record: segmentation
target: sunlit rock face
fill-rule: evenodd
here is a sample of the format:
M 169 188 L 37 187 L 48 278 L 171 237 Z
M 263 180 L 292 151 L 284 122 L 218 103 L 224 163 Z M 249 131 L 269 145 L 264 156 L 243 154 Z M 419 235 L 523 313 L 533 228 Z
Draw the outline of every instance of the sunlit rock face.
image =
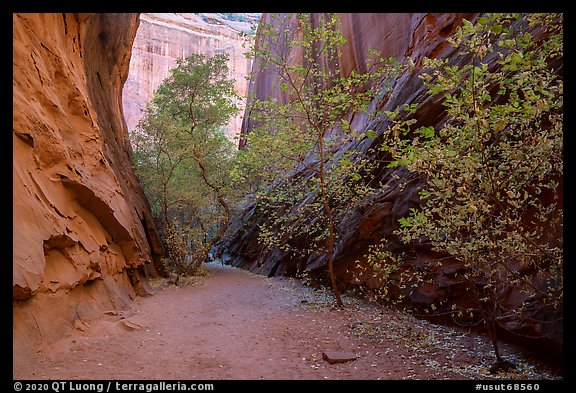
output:
M 135 128 L 142 115 L 146 102 L 152 98 L 153 93 L 176 65 L 176 59 L 199 53 L 209 57 L 224 52 L 229 55 L 229 78 L 234 80 L 236 92 L 242 97 L 246 96 L 248 88 L 247 76 L 250 70 L 251 62 L 245 55 L 252 32 L 251 27 L 258 22 L 259 14 L 140 14 L 140 25 L 134 43 L 128 79 L 124 87 L 123 98 L 124 112 L 129 131 Z M 232 139 L 239 134 L 245 104 L 242 100 L 238 102 L 241 109 L 238 115 L 232 119 L 226 131 L 228 138 Z
M 105 311 L 123 308 L 137 295 L 148 295 L 141 276 L 163 273 L 160 257 L 162 250 L 151 216 L 150 208 L 132 170 L 127 130 L 122 112 L 121 91 L 128 72 L 132 44 L 138 25 L 138 14 L 30 14 L 13 15 L 13 306 L 14 368 L 25 364 L 27 355 L 37 346 L 51 343 L 68 334 L 76 323 L 89 321 Z
M 407 246 L 392 233 L 398 226 L 398 219 L 422 204 L 418 193 L 423 185 L 422 180 L 402 167 L 388 168 L 384 165 L 373 174 L 384 184 L 389 185 L 386 190 L 363 201 L 358 209 L 351 209 L 337 226 L 339 236 L 334 253 L 334 269 L 340 289 L 352 288 L 359 283 L 375 290 L 382 284 L 372 273 L 366 257 L 369 245 L 378 243 L 385 237 L 389 242 L 388 249 L 405 255 L 405 263 L 400 271 L 390 277 L 399 280 L 402 273 L 426 268 L 430 270 L 430 281 L 414 289 L 407 286 L 392 286 L 389 293 L 393 296 L 403 295 L 407 302 L 417 307 L 424 307 L 446 301 L 455 302 L 461 307 L 475 306 L 475 300 L 471 297 L 469 284 L 462 278 L 463 264 L 448 255 L 431 251 L 431 245 L 424 242 Z M 338 63 L 326 65 L 340 68 L 341 75 L 349 75 L 351 70 L 366 71 L 369 47 L 379 51 L 384 57 L 393 56 L 404 62 L 409 58 L 414 64 L 413 69 L 397 76 L 381 104 L 371 103 L 370 109 L 393 110 L 405 104 L 416 104 L 418 108 L 414 118 L 418 120 L 414 127 L 431 125 L 438 129 L 448 120 L 440 97 L 428 95 L 419 77 L 423 71 L 421 64 L 423 58 L 448 58 L 451 64 L 461 66 L 469 62 L 447 42 L 464 19 L 475 21 L 478 14 L 437 14 L 409 13 L 403 14 L 347 13 L 339 15 L 343 34 L 347 41 Z M 306 274 L 326 281 L 327 256 L 317 253 L 303 257 L 287 252 L 266 249 L 258 242 L 259 224 L 267 222 L 260 214 L 253 203 L 247 207 L 241 220 L 234 224 L 235 231 L 230 234 L 224 246 L 227 263 L 269 276 Z M 517 314 L 499 316 L 498 323 L 504 330 L 525 337 L 538 337 L 551 348 L 562 350 L 562 309 L 542 311 L 535 304 L 534 311 L 522 317 Z M 274 98 L 286 103 L 291 98 L 275 87 L 280 85 L 273 70 L 263 69 L 259 60 L 255 58 L 249 91 L 258 99 Z M 299 61 L 299 54 L 288 45 L 291 36 L 273 40 L 257 34 L 256 43 L 272 45 L 277 52 L 294 62 Z M 386 121 L 370 119 L 367 115 L 355 114 L 350 125 L 361 133 L 370 130 L 380 134 L 390 125 Z M 277 32 L 296 31 L 298 20 L 294 14 L 279 14 L 273 19 L 270 14 L 262 14 L 262 21 L 272 24 Z M 501 300 L 504 308 L 515 309 L 525 297 L 520 288 L 503 288 Z M 366 152 L 379 143 L 379 138 L 338 147 L 338 155 L 351 148 Z M 245 136 L 255 125 L 248 112 L 244 118 L 240 147 L 245 145 Z M 562 239 L 562 229 L 546 228 L 551 236 Z M 562 58 L 550 66 L 562 73 Z M 559 180 L 559 208 L 562 208 L 562 179 Z M 310 14 L 312 24 L 318 24 L 320 14 Z M 532 31 L 536 40 L 542 38 L 541 31 Z M 541 285 L 535 276 L 532 284 Z

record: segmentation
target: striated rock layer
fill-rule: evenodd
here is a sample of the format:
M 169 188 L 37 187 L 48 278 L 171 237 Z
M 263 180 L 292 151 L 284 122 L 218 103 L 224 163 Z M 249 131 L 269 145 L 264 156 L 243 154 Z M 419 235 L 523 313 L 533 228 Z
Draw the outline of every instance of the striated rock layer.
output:
M 426 306 L 446 301 L 456 303 L 462 307 L 471 306 L 475 304 L 462 277 L 463 264 L 450 256 L 432 252 L 430 244 L 418 243 L 407 246 L 391 234 L 398 226 L 398 219 L 421 203 L 418 193 L 423 184 L 419 178 L 402 167 L 389 169 L 382 167 L 374 175 L 389 187 L 380 194 L 367 198 L 358 209 L 350 211 L 338 225 L 339 239 L 334 252 L 334 268 L 338 284 L 343 290 L 360 283 L 376 290 L 381 283 L 371 275 L 365 256 L 369 245 L 377 243 L 384 237 L 390 241 L 389 250 L 407 255 L 403 270 L 430 270 L 430 282 L 414 290 L 408 287 L 392 287 L 389 292 L 392 297 L 401 295 L 415 306 Z M 372 48 L 380 51 L 384 57 L 393 56 L 399 59 L 411 58 L 416 68 L 397 77 L 380 110 L 391 110 L 405 104 L 418 104 L 418 110 L 414 117 L 418 122 L 413 126 L 432 125 L 438 128 L 446 121 L 446 114 L 439 97 L 429 95 L 418 76 L 422 71 L 420 64 L 424 57 L 448 58 L 452 64 L 461 65 L 467 62 L 447 41 L 460 24 L 463 18 L 473 21 L 479 16 L 475 14 L 339 14 L 344 36 L 347 41 L 338 65 L 342 74 L 347 75 L 354 69 L 361 71 L 366 69 L 368 49 Z M 258 226 L 265 218 L 259 215 L 256 205 L 248 206 L 241 220 L 234 224 L 235 229 L 224 245 L 228 263 L 265 275 L 295 275 L 305 272 L 311 276 L 326 280 L 326 256 L 315 254 L 298 258 L 287 252 L 266 250 L 258 241 Z M 497 323 L 506 331 L 526 337 L 537 337 L 561 351 L 563 330 L 561 310 L 541 310 L 535 307 L 533 313 L 522 317 L 515 315 L 501 315 Z M 285 93 L 273 88 L 278 85 L 274 71 L 263 69 L 255 58 L 250 90 L 258 99 L 273 97 L 282 102 L 289 100 Z M 357 114 L 351 119 L 353 128 L 363 131 L 372 130 L 379 134 L 389 126 L 385 120 L 373 120 L 364 115 Z M 284 14 L 273 20 L 269 14 L 263 14 L 262 20 L 273 24 L 276 31 L 296 31 L 297 20 L 294 15 Z M 513 309 L 526 297 L 518 288 L 506 288 L 502 296 L 502 307 Z M 298 53 L 291 53 L 288 44 L 281 39 L 269 44 L 292 61 L 298 61 Z M 352 147 L 365 152 L 380 141 L 376 138 L 351 145 L 339 146 L 339 154 Z M 244 119 L 242 136 L 247 134 L 254 126 L 248 112 Z M 546 228 L 551 235 L 562 240 L 562 229 Z M 318 23 L 319 14 L 311 14 L 312 23 Z M 561 58 L 554 68 L 562 72 Z M 403 269 L 391 277 L 397 279 Z M 240 147 L 244 147 L 245 139 L 241 138 Z M 256 40 L 267 39 L 257 34 Z M 562 178 L 560 185 L 558 192 L 561 197 Z M 535 31 L 536 40 L 541 32 Z M 539 285 L 535 277 L 534 285 Z M 562 209 L 561 199 L 558 207 Z
M 56 341 L 80 323 L 85 323 L 105 311 L 122 308 L 138 295 L 148 295 L 141 274 L 164 274 L 159 258 L 162 251 L 145 197 L 133 174 L 126 127 L 122 112 L 121 91 L 128 72 L 132 44 L 138 25 L 138 14 L 14 14 L 13 19 L 13 318 L 14 367 L 22 366 L 33 349 Z
M 164 79 L 169 76 L 170 70 L 176 66 L 176 59 L 199 53 L 209 57 L 224 52 L 229 55 L 229 78 L 235 80 L 235 88 L 238 95 L 245 98 L 248 88 L 248 82 L 246 78 L 250 70 L 251 62 L 245 55 L 248 47 L 244 38 L 238 34 L 245 33 L 246 40 L 250 36 L 251 26 L 257 22 L 257 14 L 234 14 L 237 20 L 226 19 L 220 14 L 140 14 L 140 25 L 134 42 L 129 75 L 123 93 L 123 99 L 126 122 L 129 130 L 133 130 L 142 116 L 142 112 L 147 102 L 152 98 L 154 90 L 158 88 Z M 243 115 L 244 99 L 238 102 L 241 109 L 239 115 L 231 119 L 227 135 L 231 140 L 239 134 Z
M 347 41 L 343 48 L 339 63 L 328 66 L 339 67 L 342 75 L 349 75 L 351 71 L 365 72 L 368 61 L 369 48 L 379 51 L 383 57 L 412 58 L 415 63 L 419 63 L 424 57 L 445 57 L 455 51 L 446 41 L 460 24 L 462 19 L 472 19 L 476 14 L 465 14 L 443 13 L 438 14 L 412 13 L 340 13 L 339 17 L 343 35 Z M 286 102 L 286 94 L 275 87 L 279 84 L 278 77 L 272 69 L 263 69 L 258 59 L 255 59 L 249 86 L 250 93 L 260 100 L 270 97 Z M 297 19 L 294 14 L 275 14 L 263 13 L 261 19 L 262 23 L 271 24 L 278 31 L 296 31 Z M 405 100 L 404 94 L 420 92 L 421 86 L 414 86 L 419 80 L 410 74 L 409 80 L 400 85 L 395 93 L 399 92 Z M 267 43 L 275 50 L 285 55 L 289 52 L 287 39 L 295 39 L 290 35 L 283 35 L 278 39 Z M 252 120 L 248 114 L 243 120 L 240 142 L 240 148 L 246 142 L 242 137 L 253 128 Z M 321 14 L 313 13 L 311 17 L 313 26 L 319 24 Z M 298 59 L 301 54 L 291 52 L 287 58 Z M 256 42 L 271 39 L 257 35 Z M 408 81 L 412 85 L 405 85 Z

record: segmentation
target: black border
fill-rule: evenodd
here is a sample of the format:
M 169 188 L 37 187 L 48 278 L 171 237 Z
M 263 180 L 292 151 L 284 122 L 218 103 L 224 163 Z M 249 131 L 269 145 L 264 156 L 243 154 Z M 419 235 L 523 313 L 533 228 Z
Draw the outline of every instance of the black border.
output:
M 190 2 L 173 2 L 159 1 L 152 3 L 126 2 L 103 0 L 91 2 L 73 1 L 21 1 L 4 0 L 0 6 L 2 11 L 1 20 L 5 50 L 12 52 L 13 35 L 12 30 L 12 13 L 19 12 L 178 12 L 193 10 L 199 12 L 324 12 L 415 12 L 440 10 L 444 12 L 491 12 L 496 11 L 547 12 L 560 12 L 564 13 L 565 43 L 564 61 L 567 65 L 564 77 L 571 93 L 574 65 L 570 50 L 574 44 L 574 28 L 570 22 L 571 12 L 564 12 L 570 3 L 566 1 L 544 0 L 537 2 L 511 2 L 493 1 L 471 2 L 435 2 L 365 1 L 361 4 L 338 1 L 333 1 L 328 4 L 311 0 L 303 1 L 277 2 L 269 0 L 265 3 L 244 1 Z M 426 380 L 422 381 L 402 380 L 375 381 L 369 380 L 352 381 L 348 380 L 264 380 L 260 381 L 212 380 L 193 381 L 199 383 L 214 383 L 214 392 L 254 389 L 270 390 L 282 388 L 319 390 L 324 389 L 380 389 L 385 388 L 427 391 L 433 389 L 463 392 L 474 391 L 477 384 L 492 385 L 492 391 L 502 384 L 538 383 L 542 392 L 563 391 L 575 380 L 569 370 L 568 353 L 564 350 L 565 375 L 563 380 L 554 381 L 546 380 L 522 381 L 494 380 Z M 8 108 L 13 99 L 9 91 L 11 73 L 4 71 L 1 85 L 5 90 L 7 97 L 3 101 L 6 112 L 2 119 L 9 123 Z M 572 109 L 565 118 L 565 145 L 569 150 L 574 144 L 569 141 L 574 138 L 572 115 Z M 12 143 L 7 124 L 2 135 L 7 139 L 2 145 L 3 151 L 2 158 L 8 161 L 12 154 Z M 565 248 L 565 277 L 573 278 L 572 257 L 572 243 Z M 571 326 L 573 321 L 569 318 L 564 321 L 566 329 L 564 348 L 571 348 L 573 343 Z M 569 285 L 565 287 L 564 309 L 571 312 L 573 304 L 573 294 Z M 14 389 L 11 362 L 9 367 L 3 367 L 2 380 L 13 381 L 6 385 Z M 564 160 L 568 180 L 573 178 L 574 159 L 568 153 L 568 160 Z M 565 235 L 569 233 L 567 227 L 575 221 L 570 219 L 573 208 L 569 205 L 565 210 Z M 13 270 L 6 260 L 3 264 L 2 276 L 7 282 Z M 13 239 L 10 235 L 3 248 L 12 251 Z M 11 298 L 10 284 L 5 283 L 5 299 Z M 15 224 L 10 204 L 9 221 L 10 229 Z M 568 94 L 568 108 L 575 106 L 570 101 L 573 94 Z M 52 381 L 38 380 L 21 382 L 51 383 Z M 89 382 L 108 382 L 108 380 L 90 380 Z M 126 382 L 151 382 L 143 380 L 131 380 Z M 12 181 L 12 170 L 9 177 Z

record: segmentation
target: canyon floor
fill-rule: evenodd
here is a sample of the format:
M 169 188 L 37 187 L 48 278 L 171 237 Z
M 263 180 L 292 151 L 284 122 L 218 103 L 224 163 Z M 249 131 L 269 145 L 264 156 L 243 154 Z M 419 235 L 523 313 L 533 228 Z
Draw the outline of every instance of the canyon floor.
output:
M 344 293 L 345 308 L 333 308 L 334 300 L 328 292 L 311 288 L 294 279 L 262 277 L 236 268 L 209 263 L 207 276 L 194 278 L 175 286 L 162 279 L 150 281 L 153 296 L 136 299 L 130 307 L 121 313 L 110 311 L 90 323 L 80 324 L 70 336 L 38 352 L 37 357 L 26 366 L 13 370 L 13 379 L 167 379 L 190 380 L 222 379 L 226 380 L 257 379 L 395 379 L 561 379 L 557 375 L 521 353 L 515 346 L 503 344 L 503 353 L 518 365 L 515 371 L 493 375 L 487 371 L 493 361 L 490 343 L 485 337 L 463 330 L 432 324 L 395 310 L 372 304 Z M 329 364 L 321 355 L 327 351 L 341 351 L 356 354 L 356 359 L 345 363 Z

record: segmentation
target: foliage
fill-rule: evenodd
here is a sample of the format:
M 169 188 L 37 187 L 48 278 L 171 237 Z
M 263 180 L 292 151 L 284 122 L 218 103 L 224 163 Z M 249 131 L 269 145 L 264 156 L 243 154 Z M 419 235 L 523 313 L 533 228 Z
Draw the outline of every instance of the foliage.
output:
M 234 81 L 228 79 L 227 54 L 222 54 L 207 58 L 199 54 L 194 54 L 185 59 L 177 59 L 177 66 L 157 90 L 132 138 L 136 173 L 151 204 L 153 213 L 161 225 L 165 241 L 176 270 L 182 273 L 196 270 L 208 257 L 208 252 L 225 231 L 231 215 L 228 199 L 233 197 L 236 191 L 231 187 L 230 174 L 235 147 L 226 139 L 222 128 L 237 111 L 236 96 L 233 85 Z M 186 249 L 191 260 L 185 259 L 179 254 Z M 187 243 L 185 248 L 180 242 Z
M 263 219 L 259 226 L 259 240 L 265 247 L 296 259 L 325 261 L 336 304 L 342 305 L 334 272 L 333 259 L 339 238 L 338 227 L 347 214 L 383 186 L 373 177 L 380 162 L 354 148 L 365 139 L 380 138 L 378 157 L 385 156 L 387 168 L 404 167 L 427 182 L 419 194 L 423 205 L 399 220 L 395 235 L 405 242 L 431 243 L 432 249 L 460 260 L 464 269 L 458 272 L 475 304 L 471 309 L 458 303 L 431 305 L 458 318 L 478 316 L 492 339 L 498 362 L 497 318 L 513 315 L 524 321 L 563 307 L 563 280 L 561 183 L 563 174 L 563 81 L 556 65 L 563 55 L 561 16 L 554 14 L 485 14 L 474 23 L 465 20 L 449 42 L 458 49 L 459 65 L 450 59 L 423 59 L 421 78 L 429 94 L 443 100 L 446 120 L 440 124 L 415 127 L 419 114 L 415 102 L 383 113 L 391 126 L 380 135 L 371 130 L 360 132 L 352 126 L 354 115 L 372 116 L 368 103 L 385 98 L 394 79 L 405 68 L 394 59 L 385 59 L 373 51 L 365 73 L 354 70 L 344 76 L 338 64 L 345 41 L 336 16 L 323 14 L 314 24 L 309 14 L 293 14 L 296 30 L 285 28 L 286 20 L 259 25 L 260 37 L 248 53 L 275 83 L 275 95 L 264 99 L 251 98 L 248 110 L 253 126 L 245 148 L 236 155 L 220 129 L 236 111 L 233 81 L 227 80 L 226 57 L 218 55 L 208 60 L 198 54 L 182 61 L 156 93 L 133 139 L 135 166 L 155 214 L 162 221 L 169 262 L 180 275 L 197 271 L 230 223 L 234 200 L 250 188 Z M 390 252 L 385 240 L 370 246 L 367 257 L 370 267 L 385 282 L 401 287 L 431 279 L 424 271 L 406 273 L 403 256 Z M 520 308 L 509 309 L 501 302 L 502 294 L 511 287 L 522 291 L 525 300 Z M 429 270 L 442 269 L 441 261 Z M 383 296 L 390 296 L 384 286 Z
M 146 111 L 137 128 L 131 135 L 131 142 L 134 153 L 133 158 L 134 164 L 139 181 L 142 186 L 151 205 L 153 216 L 165 226 L 170 219 L 169 212 L 186 211 L 190 205 L 189 201 L 197 195 L 188 194 L 187 190 L 191 188 L 191 184 L 185 185 L 184 183 L 190 180 L 180 168 L 188 168 L 193 165 L 189 160 L 189 155 L 185 147 L 181 145 L 182 131 L 171 118 L 160 113 L 155 107 L 148 105 Z
M 423 64 L 430 70 L 420 76 L 431 95 L 442 95 L 448 119 L 445 124 L 436 128 L 429 126 L 414 129 L 410 127 L 416 120 L 399 115 L 400 111 L 388 113 L 393 125 L 385 134 L 384 151 L 391 154 L 390 167 L 402 165 L 426 179 L 428 185 L 419 193 L 425 204 L 400 220 L 397 234 L 406 242 L 429 240 L 437 251 L 449 253 L 464 263 L 466 279 L 477 301 L 477 308 L 495 344 L 496 356 L 500 360 L 496 338 L 496 316 L 517 313 L 527 318 L 547 307 L 556 308 L 561 307 L 563 295 L 562 216 L 558 187 L 563 175 L 562 141 L 563 131 L 563 82 L 553 64 L 562 54 L 562 25 L 558 14 L 486 14 L 475 24 L 465 20 L 450 42 L 469 60 L 464 66 L 452 65 L 449 59 L 426 59 Z M 510 286 L 521 288 L 526 300 L 520 309 L 505 309 L 499 300 L 504 288 Z M 537 41 L 531 32 L 544 29 L 544 40 Z M 415 113 L 416 107 L 405 106 L 404 113 Z M 461 314 L 466 311 L 454 306 L 454 313 Z
M 205 239 L 206 235 L 199 227 L 193 227 L 172 222 L 168 226 L 164 228 L 163 239 L 167 249 L 168 258 L 164 259 L 167 266 L 176 272 L 178 276 L 196 275 L 201 270 L 201 265 L 198 263 L 209 250 L 208 245 Z
M 236 13 L 221 13 L 222 17 L 228 20 L 233 21 L 245 22 L 247 21 L 246 17 L 242 14 Z
M 360 73 L 354 70 L 347 76 L 342 76 L 338 63 L 345 40 L 339 27 L 339 19 L 336 15 L 321 16 L 317 24 L 312 24 L 310 14 L 297 14 L 292 16 L 297 23 L 298 31 L 275 29 L 274 22 L 260 25 L 261 39 L 251 47 L 250 57 L 257 59 L 261 68 L 275 76 L 277 96 L 260 100 L 253 98 L 249 110 L 255 125 L 248 137 L 248 148 L 239 153 L 237 174 L 242 174 L 245 180 L 257 185 L 259 206 L 267 218 L 267 222 L 260 225 L 259 241 L 269 247 L 292 253 L 295 258 L 315 254 L 326 258 L 331 285 L 338 305 L 342 305 L 333 271 L 333 255 L 337 238 L 337 220 L 348 210 L 372 191 L 369 185 L 372 163 L 350 147 L 352 142 L 376 136 L 373 132 L 360 134 L 349 124 L 350 114 L 366 112 L 370 101 L 375 97 L 376 91 L 373 87 L 377 82 L 388 83 L 400 66 L 392 59 L 383 59 L 373 52 L 367 73 Z M 340 149 L 348 143 L 348 149 Z

